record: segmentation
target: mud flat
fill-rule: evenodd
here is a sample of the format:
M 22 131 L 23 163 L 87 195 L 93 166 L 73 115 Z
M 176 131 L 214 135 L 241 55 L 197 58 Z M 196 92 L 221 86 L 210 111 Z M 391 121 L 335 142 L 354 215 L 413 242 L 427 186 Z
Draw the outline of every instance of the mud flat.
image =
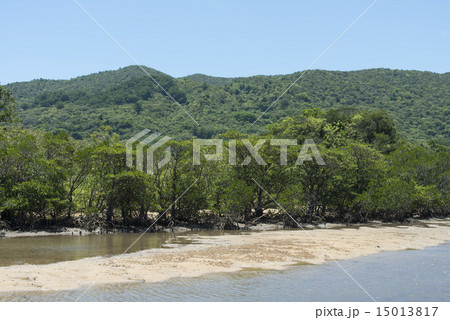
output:
M 197 243 L 169 249 L 151 249 L 123 255 L 124 256 L 98 257 L 41 265 L 14 265 L 0 268 L 0 291 L 60 290 L 73 289 L 92 284 L 135 282 L 156 282 L 175 277 L 193 277 L 216 272 L 232 272 L 247 268 L 282 269 L 294 264 L 318 264 L 331 260 L 350 259 L 383 251 L 418 249 L 445 243 L 450 240 L 450 220 L 428 220 L 416 225 L 384 225 L 323 229 L 265 231 L 233 235 L 211 236 L 190 235 Z

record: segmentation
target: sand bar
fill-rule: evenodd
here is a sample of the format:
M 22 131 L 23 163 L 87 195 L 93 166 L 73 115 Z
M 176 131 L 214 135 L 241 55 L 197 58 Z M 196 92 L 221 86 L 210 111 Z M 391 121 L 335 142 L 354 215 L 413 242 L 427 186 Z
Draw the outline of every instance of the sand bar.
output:
M 123 255 L 118 261 L 119 256 L 86 258 L 80 260 L 41 265 L 17 265 L 0 268 L 0 291 L 5 292 L 39 290 L 39 291 L 73 289 L 89 285 L 95 281 L 99 284 L 147 281 L 152 282 L 161 281 L 176 277 L 193 277 L 216 272 L 232 272 L 247 268 L 282 269 L 290 265 L 300 263 L 319 264 L 332 259 L 350 259 L 379 252 L 412 249 L 422 249 L 426 247 L 445 243 L 450 240 L 450 220 L 430 220 L 414 225 L 389 225 L 324 229 L 302 230 L 287 230 L 256 232 L 239 235 L 226 235 L 214 237 L 194 237 L 199 243 L 170 249 L 152 249 Z

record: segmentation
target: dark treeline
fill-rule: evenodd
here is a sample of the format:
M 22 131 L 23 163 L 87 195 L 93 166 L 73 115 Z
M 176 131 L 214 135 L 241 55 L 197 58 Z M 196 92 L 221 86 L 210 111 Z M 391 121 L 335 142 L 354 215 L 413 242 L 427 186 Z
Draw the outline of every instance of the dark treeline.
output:
M 286 226 L 295 226 L 292 220 L 278 209 L 277 201 L 298 221 L 304 223 L 333 222 L 364 222 L 369 220 L 400 221 L 413 217 L 447 216 L 450 208 L 449 194 L 450 164 L 449 148 L 432 141 L 425 145 L 410 144 L 397 134 L 393 121 L 382 111 L 360 111 L 351 108 L 323 111 L 319 109 L 308 109 L 267 127 L 267 136 L 253 136 L 232 130 L 219 136 L 224 139 L 224 158 L 219 161 L 206 161 L 203 155 L 214 150 L 202 149 L 201 164 L 193 166 L 192 141 L 170 141 L 164 146 L 171 146 L 173 160 L 151 175 L 126 167 L 126 145 L 106 126 L 85 140 L 76 140 L 63 131 L 57 134 L 23 128 L 14 122 L 13 101 L 8 92 L 0 91 L 0 121 L 4 123 L 0 133 L 0 228 L 13 229 L 26 229 L 69 226 L 80 226 L 88 229 L 122 227 L 146 227 L 158 219 L 157 226 L 183 226 L 213 228 L 236 228 L 238 223 L 248 225 L 259 222 L 284 222 Z M 267 165 L 258 165 L 254 159 L 247 165 L 241 164 L 249 154 L 241 139 L 249 139 L 253 145 L 261 138 L 297 139 L 299 145 L 289 147 L 288 165 L 280 165 L 280 147 L 264 143 L 259 151 Z M 313 161 L 306 161 L 301 165 L 294 165 L 305 139 L 314 139 L 325 162 L 323 166 Z M 230 139 L 236 139 L 236 165 L 229 165 L 227 146 Z M 161 147 L 156 156 L 162 158 L 165 149 Z M 191 184 L 189 191 L 182 195 Z

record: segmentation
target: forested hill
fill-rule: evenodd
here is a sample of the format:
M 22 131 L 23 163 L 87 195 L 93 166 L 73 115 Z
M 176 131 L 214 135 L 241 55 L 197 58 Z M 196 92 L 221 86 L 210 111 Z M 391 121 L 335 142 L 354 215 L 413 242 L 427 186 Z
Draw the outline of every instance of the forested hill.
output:
M 196 73 L 198 74 L 195 74 L 184 77 L 184 79 L 189 79 L 198 82 L 205 83 L 209 85 L 216 86 L 223 86 L 231 82 L 238 80 L 240 78 L 235 78 L 215 77 L 206 75 Z
M 57 91 L 62 90 L 69 92 L 81 90 L 90 93 L 96 92 L 101 90 L 108 89 L 128 80 L 141 77 L 145 74 L 141 68 L 137 66 L 131 66 L 112 71 L 105 71 L 78 77 L 68 80 L 54 80 L 40 79 L 24 82 L 17 82 L 9 84 L 5 86 L 12 91 L 16 99 L 29 98 L 33 98 L 45 92 Z M 164 75 L 163 73 L 148 67 L 142 67 L 151 75 Z
M 394 120 L 400 133 L 412 141 L 436 140 L 440 144 L 450 145 L 450 124 L 447 120 L 450 116 L 450 73 L 438 74 L 429 72 L 374 69 L 348 72 L 315 70 L 309 71 L 256 124 L 252 124 L 302 72 L 276 76 L 256 76 L 244 78 L 220 78 L 197 74 L 181 78 L 175 78 L 147 67 L 148 72 L 199 122 L 199 127 L 149 79 L 139 67 L 131 66 L 114 71 L 107 71 L 68 80 L 37 80 L 6 85 L 18 102 L 18 111 L 24 125 L 51 131 L 66 131 L 76 138 L 86 137 L 103 125 L 108 125 L 125 139 L 143 128 L 147 128 L 180 139 L 187 139 L 193 136 L 205 138 L 234 129 L 250 133 L 263 132 L 266 124 L 297 114 L 303 109 L 318 107 L 325 109 L 347 107 L 370 110 L 378 109 L 386 111 Z

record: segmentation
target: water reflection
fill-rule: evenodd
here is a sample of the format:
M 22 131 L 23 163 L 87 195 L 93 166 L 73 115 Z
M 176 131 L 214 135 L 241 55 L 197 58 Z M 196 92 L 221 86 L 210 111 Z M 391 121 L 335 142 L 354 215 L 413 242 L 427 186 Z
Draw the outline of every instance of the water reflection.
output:
M 78 236 L 59 235 L 17 238 L 6 238 L 0 239 L 0 266 L 4 266 L 26 264 L 45 264 L 64 261 L 76 260 L 89 257 L 121 254 L 141 235 L 138 233 L 123 233 L 121 234 L 105 234 Z M 144 234 L 140 240 L 130 248 L 129 253 L 147 249 L 171 247 L 182 245 L 195 243 L 195 238 L 199 236 L 217 236 L 225 234 L 235 234 L 232 232 L 199 231 L 201 232 L 194 232 L 172 233 L 166 232 Z

